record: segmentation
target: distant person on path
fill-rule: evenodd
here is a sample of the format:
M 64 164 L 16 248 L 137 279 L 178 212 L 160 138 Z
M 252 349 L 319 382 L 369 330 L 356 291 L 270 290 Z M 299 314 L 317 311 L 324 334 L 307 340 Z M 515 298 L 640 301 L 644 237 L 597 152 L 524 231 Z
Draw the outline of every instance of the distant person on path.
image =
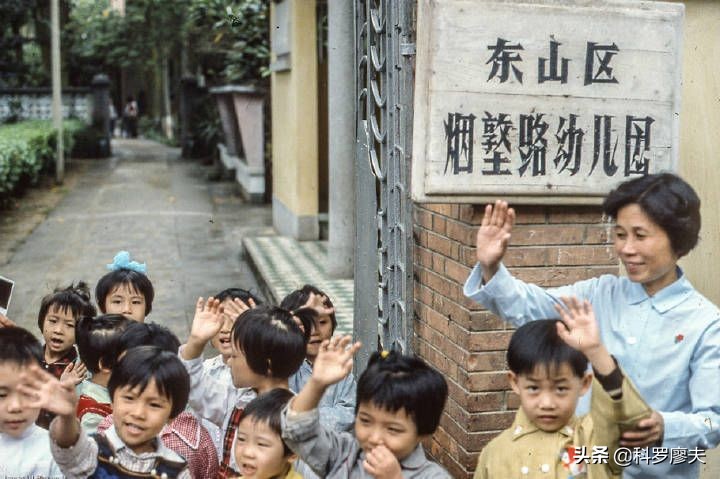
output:
M 637 428 L 623 432 L 620 445 L 628 448 L 647 447 L 650 455 L 655 447 L 703 450 L 717 447 L 720 437 L 720 310 L 693 288 L 677 262 L 694 248 L 698 241 L 700 228 L 700 200 L 690 185 L 674 174 L 664 173 L 640 177 L 621 184 L 606 197 L 603 206 L 604 213 L 614 219 L 613 234 L 614 247 L 627 272 L 627 276 L 604 275 L 563 287 L 546 290 L 515 278 L 502 263 L 511 237 L 516 212 L 503 200 L 487 206 L 477 236 L 477 263 L 464 285 L 464 294 L 517 327 L 535 319 L 559 317 L 555 307 L 561 296 L 573 296 L 591 303 L 598 321 L 602 341 L 643 397 L 654 410 L 649 418 L 639 422 Z M 626 478 L 698 478 L 699 460 L 673 464 L 666 460 L 632 465 L 625 470 Z
M 138 106 L 133 96 L 128 96 L 126 102 L 123 112 L 124 128 L 126 137 L 136 138 L 138 133 L 137 131 L 138 111 Z
M 109 133 L 111 138 L 114 137 L 117 118 L 118 118 L 117 112 L 113 103 L 112 100 L 109 103 Z

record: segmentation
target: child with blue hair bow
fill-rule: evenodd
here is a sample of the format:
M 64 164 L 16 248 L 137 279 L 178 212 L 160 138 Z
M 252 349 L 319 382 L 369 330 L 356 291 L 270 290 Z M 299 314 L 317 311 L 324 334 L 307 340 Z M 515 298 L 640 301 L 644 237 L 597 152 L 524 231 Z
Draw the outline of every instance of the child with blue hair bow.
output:
M 131 260 L 130 255 L 127 251 L 121 251 L 116 254 L 112 263 L 106 266 L 110 271 L 99 280 L 96 286 L 95 294 L 98 307 L 103 314 L 120 314 L 139 322 L 144 322 L 146 316 L 151 312 L 154 295 L 154 288 L 147 274 L 147 267 L 145 263 L 140 263 Z

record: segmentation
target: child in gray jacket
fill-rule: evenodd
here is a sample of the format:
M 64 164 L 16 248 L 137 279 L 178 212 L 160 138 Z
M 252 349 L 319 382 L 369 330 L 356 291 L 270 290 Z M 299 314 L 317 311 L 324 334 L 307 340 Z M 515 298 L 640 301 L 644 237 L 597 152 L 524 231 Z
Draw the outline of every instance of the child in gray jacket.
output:
M 384 479 L 407 478 L 451 478 L 443 468 L 427 459 L 420 441 L 436 431 L 448 394 L 448 388 L 444 378 L 419 358 L 386 351 L 372 354 L 367 368 L 358 381 L 354 434 L 331 431 L 320 424 L 317 406 L 325 390 L 331 385 L 343 379 L 352 370 L 352 359 L 360 344 L 350 346 L 351 336 L 324 341 L 315 360 L 312 375 L 303 388 L 287 407 L 282 415 L 282 436 L 287 445 L 309 466 L 319 475 L 328 479 L 341 478 L 367 478 Z

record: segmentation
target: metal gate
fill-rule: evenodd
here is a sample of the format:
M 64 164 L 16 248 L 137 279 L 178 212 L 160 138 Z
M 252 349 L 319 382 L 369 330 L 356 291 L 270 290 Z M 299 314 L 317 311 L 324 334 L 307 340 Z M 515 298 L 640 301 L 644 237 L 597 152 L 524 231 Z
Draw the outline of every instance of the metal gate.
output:
M 357 95 L 356 206 L 357 236 L 355 258 L 354 328 L 357 339 L 364 343 L 357 366 L 363 368 L 370 353 L 379 347 L 409 352 L 412 348 L 413 320 L 413 237 L 412 202 L 410 196 L 410 161 L 412 149 L 413 90 L 415 47 L 415 0 L 355 0 L 356 90 Z

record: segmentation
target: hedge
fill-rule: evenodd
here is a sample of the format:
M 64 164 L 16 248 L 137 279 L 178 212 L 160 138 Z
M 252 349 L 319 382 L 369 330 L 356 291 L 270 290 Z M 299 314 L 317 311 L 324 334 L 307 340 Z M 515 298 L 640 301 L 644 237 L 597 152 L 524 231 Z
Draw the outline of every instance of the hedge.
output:
M 0 126 L 0 201 L 4 201 L 11 195 L 28 186 L 36 183 L 41 171 L 48 171 L 54 165 L 57 133 L 50 121 L 34 120 Z M 72 150 L 75 134 L 85 126 L 83 122 L 76 120 L 66 120 L 63 124 L 63 149 L 66 155 Z

